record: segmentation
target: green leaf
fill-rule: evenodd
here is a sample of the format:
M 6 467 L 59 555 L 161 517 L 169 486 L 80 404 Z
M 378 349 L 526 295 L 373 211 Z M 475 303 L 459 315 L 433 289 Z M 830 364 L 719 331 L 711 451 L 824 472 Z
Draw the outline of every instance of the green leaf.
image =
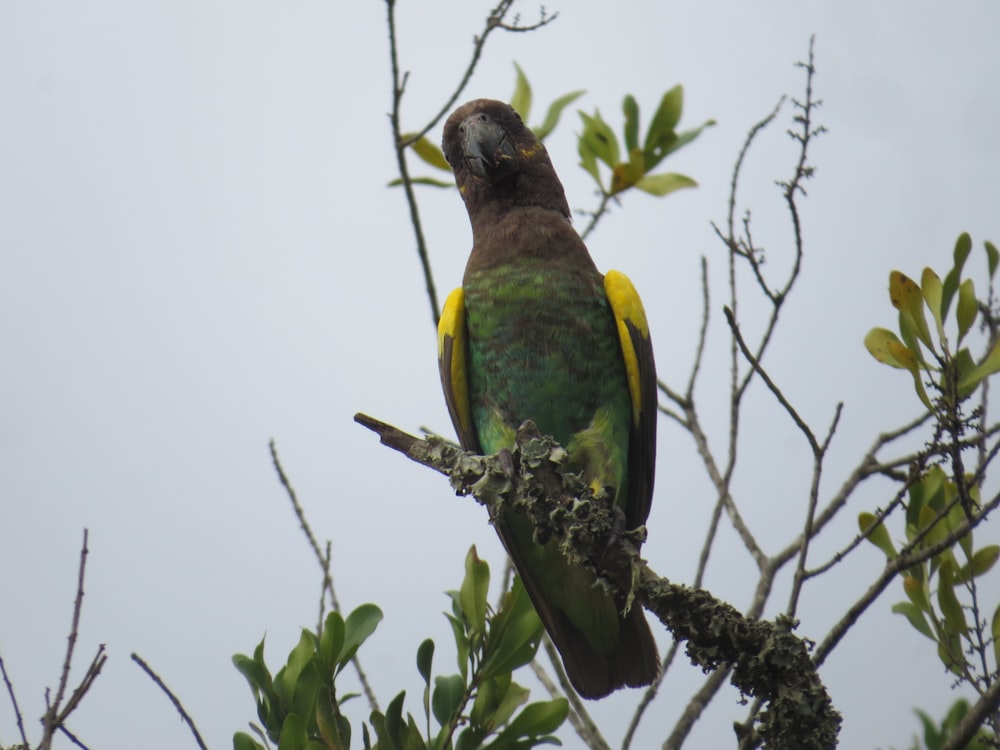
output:
M 629 161 L 620 163 L 612 169 L 612 178 L 610 192 L 613 196 L 620 193 L 634 185 L 643 178 L 644 170 L 643 156 L 641 150 L 635 148 L 629 155 Z
M 580 137 L 582 143 L 586 144 L 587 148 L 600 160 L 612 168 L 620 162 L 620 151 L 617 139 L 613 131 L 601 117 L 599 110 L 595 110 L 595 114 L 591 116 L 581 111 L 579 113 L 584 123 L 584 131 Z
M 509 674 L 501 677 L 484 681 L 478 693 L 470 714 L 470 719 L 473 724 L 491 732 L 506 723 L 517 708 L 526 702 L 530 694 L 529 690 L 513 682 Z
M 943 623 L 944 631 L 947 635 L 962 636 L 967 632 L 968 627 L 964 611 L 954 591 L 955 577 L 955 566 L 951 560 L 945 560 L 940 567 L 938 582 L 938 604 L 944 619 Z
M 864 343 L 869 352 L 880 362 L 897 368 L 909 370 L 913 377 L 915 390 L 918 396 L 928 409 L 933 408 L 923 386 L 919 362 L 912 349 L 904 345 L 895 334 L 887 329 L 878 327 L 870 330 L 864 339 Z
M 937 651 L 939 658 L 948 670 L 957 675 L 962 675 L 963 671 L 964 661 L 962 657 L 962 649 L 960 636 L 956 634 L 943 634 L 938 642 L 938 646 Z
M 351 734 L 351 725 L 346 717 L 334 711 L 333 698 L 329 687 L 325 685 L 318 690 L 316 709 L 316 724 L 318 732 L 326 744 L 323 748 L 340 749 L 346 750 L 350 746 Z
M 409 145 L 417 155 L 426 163 L 445 172 L 452 173 L 451 167 L 447 161 L 440 147 L 426 136 L 423 136 Z M 409 133 L 401 136 L 404 142 L 415 135 L 415 133 Z
M 533 128 L 532 129 L 538 139 L 542 140 L 555 129 L 565 108 L 582 96 L 586 92 L 583 90 L 577 90 L 564 95 L 554 100 L 547 110 L 546 116 L 541 125 Z
M 915 712 L 920 720 L 924 731 L 924 744 L 928 750 L 940 750 L 943 740 L 937 730 L 936 724 L 928 714 L 921 710 L 915 708 Z
M 511 106 L 521 117 L 526 124 L 530 114 L 532 103 L 532 90 L 529 82 L 523 71 L 516 61 L 514 63 L 516 74 L 516 85 L 510 101 Z
M 487 606 L 487 600 L 490 576 L 488 564 L 478 558 L 476 547 L 472 546 L 467 554 L 465 562 L 465 576 L 460 589 L 460 599 L 462 610 L 469 627 L 470 635 L 482 637 L 485 633 L 485 622 Z
M 423 641 L 418 648 L 416 660 L 418 670 L 425 683 L 429 683 L 430 679 L 432 663 L 435 646 L 434 641 L 429 638 Z
M 232 657 L 233 664 L 242 675 L 243 675 L 254 691 L 256 697 L 257 692 L 266 692 L 270 690 L 272 686 L 271 677 L 265 665 L 259 661 L 248 657 L 242 654 L 237 654 Z
M 954 260 L 954 267 L 960 273 L 971 251 L 972 243 L 971 237 L 968 232 L 963 232 L 957 239 L 953 254 Z
M 910 361 L 915 359 L 911 351 L 901 342 L 896 334 L 885 328 L 877 327 L 871 329 L 864 339 L 865 346 L 873 357 L 880 362 L 895 368 L 904 369 L 910 369 Z M 909 354 L 902 352 L 904 348 Z
M 315 636 L 309 631 L 303 628 L 297 645 L 290 653 L 286 665 L 274 676 L 274 692 L 285 705 L 291 705 L 295 694 L 295 687 L 301 673 L 316 652 L 316 643 Z
M 471 645 L 463 622 L 456 617 L 446 613 L 446 617 L 451 625 L 456 645 L 457 658 L 458 666 L 464 679 L 468 677 L 468 665 Z
M 332 670 L 338 659 L 344 646 L 345 636 L 345 623 L 339 612 L 331 611 L 326 617 L 320 639 L 319 654 L 325 665 Z
M 1000 606 L 999 604 L 994 612 L 991 622 L 991 634 L 993 645 L 995 663 L 1000 664 Z
M 940 279 L 936 273 L 929 267 L 925 267 L 922 274 L 921 283 L 921 287 L 924 299 L 934 318 L 939 339 L 944 340 L 945 336 L 943 326 L 943 319 L 941 314 L 942 284 Z
M 525 707 L 505 728 L 500 734 L 498 738 L 510 739 L 521 737 L 536 737 L 553 732 L 562 724 L 568 714 L 568 701 L 563 698 L 548 701 L 532 703 Z
M 511 591 L 507 593 L 500 611 L 494 616 L 489 637 L 485 645 L 481 674 L 483 678 L 489 678 L 510 672 L 533 659 L 539 645 L 542 633 L 542 624 L 528 597 L 520 576 L 516 576 Z
M 899 332 L 903 343 L 915 356 L 917 365 L 923 369 L 926 369 L 927 365 L 920 342 L 915 321 L 912 316 L 906 311 L 900 311 L 898 315 Z
M 639 108 L 636 100 L 630 93 L 624 97 L 622 107 L 625 120 L 624 127 L 624 136 L 626 149 L 629 153 L 638 148 L 638 135 L 640 127 Z
M 653 195 L 661 197 L 679 189 L 693 187 L 697 187 L 698 183 L 690 177 L 676 173 L 662 173 L 653 175 L 647 175 L 636 181 L 635 187 Z
M 978 304 L 975 295 L 974 285 L 972 279 L 966 279 L 960 284 L 958 295 L 958 301 L 956 309 L 956 315 L 959 331 L 958 342 L 960 343 L 975 321 L 978 310 Z
M 893 559 L 898 555 L 888 531 L 884 525 L 874 514 L 866 512 L 859 513 L 858 522 L 859 528 L 861 532 L 868 540 L 882 551 L 886 555 L 888 559 Z
M 916 630 L 930 639 L 936 641 L 937 640 L 926 619 L 922 611 L 915 605 L 909 602 L 901 602 L 892 606 L 891 612 L 905 616 L 910 623 Z
M 954 264 L 951 270 L 947 274 L 943 283 L 941 315 L 942 319 L 946 318 L 953 296 L 957 292 L 961 279 L 961 272 L 965 262 L 971 250 L 971 236 L 967 233 L 962 233 L 958 238 L 953 252 Z
M 957 379 L 958 383 L 956 388 L 959 399 L 964 399 L 971 395 L 979 385 L 979 381 L 968 381 L 967 378 L 976 368 L 976 364 L 968 348 L 963 346 L 954 356 L 955 371 L 954 375 Z M 950 378 L 951 374 L 947 369 L 944 373 L 945 377 Z M 948 387 L 945 387 L 945 393 L 950 393 Z
M 998 340 L 986 358 L 977 366 L 960 380 L 958 387 L 960 393 L 964 391 L 971 393 L 979 384 L 984 379 L 1000 371 L 1000 340 Z
M 929 613 L 933 613 L 928 597 L 928 589 L 926 579 L 923 575 L 917 576 L 908 574 L 903 576 L 903 581 L 904 591 L 910 600 L 910 602 L 922 612 Z M 921 567 L 916 568 L 922 571 Z
M 910 319 L 919 340 L 930 350 L 934 350 L 929 331 L 923 311 L 924 299 L 921 289 L 914 281 L 900 272 L 895 270 L 890 273 L 890 299 L 893 305 L 900 311 L 901 315 Z
M 359 606 L 349 614 L 345 622 L 345 633 L 343 650 L 339 658 L 339 671 L 352 659 L 358 649 L 374 632 L 383 617 L 383 613 L 377 605 L 368 603 Z
M 597 157 L 581 136 L 578 140 L 578 152 L 581 158 L 580 165 L 587 173 L 591 175 L 602 193 L 605 192 L 597 163 Z
M 965 565 L 961 567 L 956 575 L 955 580 L 955 584 L 962 584 L 967 582 L 986 573 L 993 568 L 1000 554 L 1000 545 L 989 545 L 978 550 L 974 553 L 971 560 Z
M 405 691 L 401 691 L 390 703 L 385 712 L 385 726 L 389 737 L 392 741 L 394 747 L 403 749 L 405 745 L 406 724 L 402 717 L 402 708 L 405 695 Z
M 306 727 L 304 722 L 301 717 L 294 713 L 290 713 L 286 717 L 282 727 L 278 742 L 278 750 L 304 750 L 308 739 Z
M 717 124 L 714 119 L 709 119 L 696 128 L 678 133 L 665 150 L 664 156 L 670 155 L 694 140 L 707 128 Z
M 669 152 L 677 140 L 676 127 L 680 119 L 683 108 L 683 89 L 682 85 L 677 85 L 664 94 L 656 111 L 650 123 L 643 148 L 646 164 L 649 169 L 654 168 Z
M 410 179 L 410 184 L 419 184 L 442 188 L 450 188 L 455 187 L 454 181 L 446 181 L 428 177 L 416 177 Z M 387 185 L 391 187 L 400 186 L 404 183 L 401 178 L 397 178 L 390 181 Z
M 456 713 L 461 703 L 465 693 L 465 682 L 461 675 L 453 675 L 449 676 L 439 676 L 435 678 L 435 686 L 432 698 L 432 709 L 435 719 L 443 726 L 447 726 Z
M 233 746 L 234 750 L 265 750 L 264 746 L 255 741 L 251 736 L 243 732 L 238 732 L 234 734 L 233 741 Z
M 994 244 L 988 240 L 984 242 L 985 249 L 987 254 L 989 275 L 991 280 L 994 276 L 997 268 L 1000 263 L 1000 252 Z

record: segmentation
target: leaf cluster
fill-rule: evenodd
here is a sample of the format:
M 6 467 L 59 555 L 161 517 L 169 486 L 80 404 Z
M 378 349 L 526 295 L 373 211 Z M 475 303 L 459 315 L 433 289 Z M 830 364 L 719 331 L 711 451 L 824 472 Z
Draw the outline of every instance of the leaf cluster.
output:
M 968 531 L 942 550 L 902 571 L 903 588 L 908 600 L 893 605 L 892 611 L 905 617 L 916 630 L 937 644 L 937 652 L 944 666 L 960 677 L 970 677 L 976 667 L 968 660 L 966 646 L 978 649 L 980 645 L 975 624 L 970 625 L 966 615 L 974 582 L 993 568 L 1000 554 L 1000 545 L 993 544 L 975 548 L 972 531 Z M 905 533 L 908 551 L 918 554 L 948 540 L 966 519 L 966 511 L 959 501 L 957 486 L 940 466 L 933 466 L 918 480 L 911 483 L 906 511 Z M 863 534 L 892 561 L 900 555 L 884 524 L 872 513 L 861 513 L 858 522 Z M 992 615 L 990 630 L 995 664 L 1000 664 L 1000 605 Z M 969 487 L 971 498 L 978 503 L 978 488 Z
M 631 94 L 625 95 L 622 105 L 624 120 L 623 127 L 624 155 L 615 132 L 596 109 L 592 115 L 579 111 L 584 127 L 578 141 L 578 150 L 583 168 L 596 182 L 602 194 L 613 197 L 633 187 L 656 196 L 663 196 L 678 189 L 698 185 L 692 178 L 678 173 L 667 172 L 655 174 L 651 173 L 665 158 L 697 138 L 705 128 L 716 124 L 712 119 L 691 130 L 678 132 L 677 128 L 683 111 L 683 87 L 678 85 L 664 93 L 640 144 L 640 111 L 638 103 Z M 610 184 L 606 189 L 599 166 L 600 162 L 611 170 Z
M 264 750 L 267 740 L 276 742 L 279 750 L 341 750 L 350 747 L 351 725 L 341 711 L 342 704 L 354 696 L 346 695 L 338 699 L 335 692 L 335 680 L 375 630 L 382 617 L 382 611 L 375 604 L 363 604 L 349 614 L 346 620 L 336 611 L 329 612 L 320 635 L 303 628 L 298 644 L 292 649 L 285 664 L 273 677 L 264 661 L 264 639 L 255 648 L 252 657 L 236 653 L 233 663 L 250 685 L 257 707 L 257 714 L 263 726 L 252 726 L 265 745 L 242 731 L 234 735 L 234 750 Z
M 458 590 L 448 592 L 452 610 L 446 614 L 455 639 L 458 673 L 433 675 L 434 640 L 427 639 L 417 648 L 416 665 L 424 684 L 422 700 L 423 729 L 411 713 L 404 713 L 405 690 L 396 695 L 383 713 L 375 709 L 360 729 L 365 750 L 525 750 L 544 744 L 561 744 L 553 735 L 569 713 L 566 699 L 528 703 L 529 691 L 512 680 L 513 671 L 534 660 L 542 635 L 542 625 L 518 578 L 495 612 L 488 606 L 489 568 L 472 547 L 466 557 L 464 578 Z M 253 727 L 262 741 L 276 742 L 278 750 L 348 750 L 352 734 L 350 722 L 340 709 L 354 694 L 338 699 L 334 682 L 383 617 L 375 605 L 365 604 L 344 619 L 336 612 L 331 612 L 319 637 L 306 629 L 285 664 L 272 679 L 263 659 L 263 640 L 251 657 L 236 655 L 233 662 L 251 685 L 262 727 Z M 265 746 L 245 732 L 234 735 L 234 750 L 264 750 Z M 437 729 L 431 729 L 432 716 Z
M 923 269 L 920 285 L 899 271 L 890 273 L 889 293 L 892 304 L 899 311 L 898 336 L 887 328 L 875 327 L 865 336 L 865 346 L 878 361 L 893 367 L 909 371 L 913 378 L 915 391 L 922 402 L 929 410 L 938 411 L 955 408 L 959 402 L 969 397 L 986 378 L 1000 370 L 1000 340 L 996 341 L 983 359 L 977 362 L 963 342 L 977 320 L 980 308 L 972 278 L 962 279 L 963 268 L 972 248 L 972 240 L 967 232 L 957 238 L 953 254 L 954 264 L 943 280 L 930 268 Z M 1000 260 L 1000 251 L 988 240 L 984 245 L 987 257 L 989 278 L 993 279 Z M 952 311 L 956 330 L 954 346 L 959 348 L 953 353 L 946 330 L 946 324 Z M 924 381 L 928 377 L 932 390 L 940 394 L 936 405 L 928 395 Z M 932 332 L 925 314 L 925 309 L 930 312 L 934 327 Z

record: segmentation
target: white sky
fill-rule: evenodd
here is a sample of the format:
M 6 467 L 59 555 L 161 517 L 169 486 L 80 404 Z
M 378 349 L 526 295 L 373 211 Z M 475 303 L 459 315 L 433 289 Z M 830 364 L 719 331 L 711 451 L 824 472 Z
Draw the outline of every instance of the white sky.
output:
M 296 640 L 298 626 L 314 626 L 320 578 L 269 462 L 266 442 L 273 436 L 319 536 L 333 539 L 336 585 L 345 607 L 376 600 L 387 617 L 362 657 L 384 705 L 404 687 L 410 712 L 420 712 L 414 652 L 423 637 L 436 637 L 438 671 L 453 666 L 443 590 L 459 585 L 465 550 L 474 542 L 500 573 L 502 556 L 481 508 L 451 496 L 446 481 L 388 451 L 350 419 L 360 409 L 405 428 L 450 429 L 436 373 L 435 338 L 401 191 L 385 187 L 395 173 L 388 123 L 390 92 L 383 2 L 17 2 L 0 2 L 0 517 L 0 647 L 34 738 L 45 686 L 56 686 L 71 614 L 82 527 L 91 532 L 86 599 L 74 681 L 100 642 L 111 658 L 71 726 L 91 748 L 195 747 L 167 700 L 127 657 L 138 650 L 182 697 L 212 748 L 230 747 L 232 733 L 255 717 L 249 691 L 229 660 L 268 633 L 268 657 L 276 669 Z M 786 92 L 800 97 L 809 34 L 817 33 L 819 118 L 829 129 L 810 154 L 819 171 L 803 208 L 807 254 L 801 283 L 787 307 L 768 364 L 807 419 L 821 432 L 839 399 L 847 404 L 824 479 L 828 498 L 879 430 L 899 425 L 918 410 L 906 376 L 877 365 L 861 346 L 868 327 L 894 323 L 885 290 L 889 270 L 946 269 L 956 234 L 968 229 L 976 242 L 998 238 L 999 6 L 993 2 L 729 3 L 579 2 L 548 6 L 560 19 L 534 35 L 496 35 L 466 96 L 509 97 L 516 59 L 535 85 L 536 109 L 573 88 L 589 89 L 579 107 L 618 123 L 621 97 L 631 91 L 648 117 L 667 87 L 686 85 L 685 126 L 715 117 L 720 124 L 663 166 L 694 176 L 702 187 L 661 200 L 630 194 L 589 240 L 598 266 L 626 270 L 646 299 L 662 378 L 678 386 L 686 378 L 698 324 L 700 255 L 709 256 L 714 286 L 712 336 L 699 398 L 715 449 L 725 440 L 724 254 L 708 223 L 723 220 L 731 165 L 746 132 Z M 903 595 L 897 586 L 835 650 L 821 673 L 844 717 L 842 748 L 906 747 L 917 728 L 913 705 L 939 715 L 955 697 L 929 643 L 887 610 Z M 808 477 L 805 445 L 760 387 L 748 399 L 736 498 L 769 552 L 783 546 L 801 526 Z M 402 3 L 399 12 L 403 66 L 412 71 L 404 111 L 406 128 L 419 128 L 456 84 L 489 2 Z M 661 426 L 658 482 L 645 553 L 655 570 L 681 583 L 692 578 L 712 496 L 685 434 L 665 420 Z M 777 274 L 789 257 L 789 227 L 772 181 L 791 174 L 788 106 L 751 158 L 742 196 L 754 208 L 756 235 Z M 439 293 L 458 284 L 471 239 L 458 193 L 421 191 Z M 800 634 L 818 640 L 882 567 L 871 547 L 804 594 Z M 634 747 L 655 747 L 703 676 L 681 660 L 674 668 Z M 740 608 L 750 601 L 749 559 L 727 529 L 705 584 Z M 574 106 L 548 145 L 574 207 L 595 206 L 591 185 L 576 164 Z M 731 723 L 746 714 L 726 687 L 690 737 L 690 747 L 732 747 Z M 888 500 L 884 483 L 859 496 L 815 547 L 818 561 L 853 537 L 856 514 Z M 625 692 L 593 707 L 610 741 L 617 742 L 640 692 Z M 0 698 L 0 744 L 18 740 L 6 695 Z M 743 310 L 751 332 L 762 317 L 749 295 Z M 787 575 L 767 612 L 785 607 Z

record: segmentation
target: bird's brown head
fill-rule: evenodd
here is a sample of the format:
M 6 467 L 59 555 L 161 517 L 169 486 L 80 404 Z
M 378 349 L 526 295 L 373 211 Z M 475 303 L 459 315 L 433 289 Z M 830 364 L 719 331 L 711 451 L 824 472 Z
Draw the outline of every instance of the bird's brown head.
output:
M 454 111 L 445 123 L 442 147 L 444 154 L 454 171 L 457 184 L 473 220 L 489 206 L 487 213 L 518 207 L 538 207 L 558 211 L 569 220 L 570 214 L 564 192 L 543 144 L 523 122 L 518 114 L 510 105 L 496 100 L 478 99 L 467 103 Z

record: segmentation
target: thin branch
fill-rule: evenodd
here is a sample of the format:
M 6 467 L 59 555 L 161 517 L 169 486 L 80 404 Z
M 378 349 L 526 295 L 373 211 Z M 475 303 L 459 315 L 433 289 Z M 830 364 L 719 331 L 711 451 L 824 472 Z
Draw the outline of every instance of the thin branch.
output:
M 820 446 L 810 427 L 808 426 L 761 365 L 757 357 L 751 353 L 741 333 L 733 312 L 729 307 L 725 307 L 723 311 L 732 334 L 741 352 L 750 365 L 753 371 L 760 377 L 776 399 L 806 438 L 815 456 L 820 452 Z
M 131 655 L 132 660 L 139 665 L 139 666 L 168 697 L 180 714 L 182 719 L 189 727 L 194 737 L 196 742 L 201 750 L 207 750 L 207 747 L 198 730 L 193 720 L 186 710 L 181 702 L 159 676 L 138 654 L 133 652 Z
M 0 670 L 9 695 L 16 718 L 18 729 L 25 748 L 29 748 L 29 742 L 26 735 L 23 722 L 23 718 L 15 695 L 13 686 L 7 673 L 2 657 L 0 655 Z
M 814 525 L 824 458 L 840 419 L 843 407 L 843 401 L 836 406 L 835 414 L 823 443 L 819 447 L 818 451 L 814 453 L 813 474 L 809 494 L 809 501 L 799 554 L 786 613 L 790 617 L 794 617 L 802 586 L 805 580 L 805 568 L 810 543 L 814 536 Z
M 715 695 L 724 684 L 731 671 L 728 667 L 717 670 L 708 676 L 700 689 L 693 695 L 662 746 L 664 750 L 679 750 L 687 738 L 694 725 Z
M 617 198 L 601 190 L 601 200 L 596 210 L 592 211 L 584 211 L 583 213 L 591 217 L 588 224 L 581 234 L 581 238 L 585 241 L 595 228 L 597 224 L 600 220 L 608 211 L 609 206 L 612 201 L 618 202 Z
M 63 663 L 55 700 L 48 705 L 42 720 L 43 726 L 43 736 L 39 747 L 43 750 L 48 750 L 51 746 L 53 735 L 63 721 L 68 715 L 70 711 L 61 711 L 61 704 L 66 692 L 73 655 L 78 636 L 84 591 L 84 585 L 86 566 L 86 561 L 89 550 L 87 545 L 89 536 L 89 531 L 85 527 L 83 535 L 78 573 L 78 584 L 74 604 L 71 628 L 68 638 L 67 650 Z
M 329 541 L 327 545 L 327 554 L 324 555 L 314 534 L 305 516 L 304 510 L 298 500 L 297 495 L 281 465 L 276 449 L 276 442 L 272 439 L 269 444 L 272 461 L 280 482 L 284 488 L 305 536 L 306 536 L 322 571 L 325 590 L 329 593 L 333 609 L 338 612 L 342 611 L 330 573 Z M 356 654 L 351 659 L 366 698 L 372 711 L 379 711 L 378 702 L 360 662 L 359 658 Z
M 84 750 L 89 750 L 88 746 L 83 743 L 79 738 L 64 726 L 60 726 L 59 731 L 63 733 L 71 742 Z
M 553 698 L 564 697 L 568 700 L 570 708 L 568 718 L 576 733 L 590 750 L 610 750 L 610 746 L 602 735 L 598 726 L 573 688 L 563 668 L 561 658 L 547 633 L 542 640 L 543 647 L 554 670 L 561 689 L 554 684 L 536 658 L 531 663 L 532 669 Z
M 397 165 L 409 208 L 417 246 L 417 251 L 424 277 L 427 294 L 432 310 L 432 317 L 436 328 L 440 317 L 437 295 L 418 207 L 406 160 L 405 147 L 401 145 L 402 139 L 400 120 L 400 104 L 405 88 L 405 76 L 401 77 L 398 62 L 398 51 L 395 24 L 395 0 L 386 0 L 393 94 L 392 112 L 390 118 L 395 152 L 397 157 Z
M 659 675 L 654 681 L 644 692 L 642 697 L 633 714 L 623 739 L 621 750 L 629 750 L 639 724 L 658 693 L 661 686 L 666 678 L 667 673 L 678 653 L 680 642 L 675 638 L 661 663 L 661 670 Z

